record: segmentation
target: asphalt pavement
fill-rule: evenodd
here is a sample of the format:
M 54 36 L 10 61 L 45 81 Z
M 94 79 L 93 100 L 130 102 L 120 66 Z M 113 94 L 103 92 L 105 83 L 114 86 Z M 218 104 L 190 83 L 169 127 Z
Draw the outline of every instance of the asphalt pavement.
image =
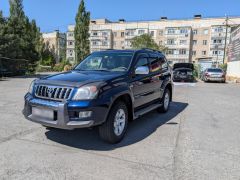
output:
M 160 114 L 154 111 L 131 123 L 125 138 L 122 142 L 116 145 L 110 145 L 101 141 L 96 128 L 90 129 L 79 129 L 74 131 L 47 129 L 37 124 L 25 120 L 21 112 L 23 108 L 23 96 L 27 92 L 29 84 L 34 78 L 11 78 L 0 81 L 0 179 L 45 179 L 102 179 L 106 180 L 129 179 L 147 179 L 166 180 L 170 179 L 193 180 L 222 180 L 240 180 L 240 84 L 204 83 L 200 82 L 192 84 L 181 83 L 175 84 L 174 96 L 169 112 L 165 114 Z

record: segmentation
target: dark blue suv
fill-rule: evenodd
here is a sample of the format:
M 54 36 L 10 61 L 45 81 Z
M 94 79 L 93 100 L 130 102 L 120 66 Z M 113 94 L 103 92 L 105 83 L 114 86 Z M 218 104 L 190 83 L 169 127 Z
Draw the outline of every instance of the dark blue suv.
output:
M 110 50 L 92 53 L 71 71 L 50 76 L 39 79 L 33 81 L 28 92 L 25 96 L 25 106 L 23 112 L 26 118 L 30 120 L 41 124 L 46 127 L 50 127 L 64 129 L 86 128 L 95 126 L 99 126 L 99 133 L 102 139 L 111 143 L 116 143 L 121 141 L 127 129 L 128 122 L 137 118 L 152 110 L 156 109 L 160 112 L 167 112 L 172 98 L 172 92 L 173 90 L 171 72 L 169 65 L 165 57 L 161 52 L 148 49 L 143 49 L 139 50 Z

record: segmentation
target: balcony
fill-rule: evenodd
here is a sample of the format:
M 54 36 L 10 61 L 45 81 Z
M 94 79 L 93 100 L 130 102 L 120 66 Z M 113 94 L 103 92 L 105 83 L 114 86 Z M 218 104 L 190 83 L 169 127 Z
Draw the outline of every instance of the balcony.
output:
M 166 57 L 170 59 L 189 59 L 189 54 L 181 55 L 183 54 L 167 54 Z

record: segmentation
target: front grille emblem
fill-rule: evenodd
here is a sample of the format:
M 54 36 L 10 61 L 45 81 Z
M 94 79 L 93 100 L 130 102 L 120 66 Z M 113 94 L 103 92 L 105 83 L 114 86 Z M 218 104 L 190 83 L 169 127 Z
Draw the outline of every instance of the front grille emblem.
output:
M 52 95 L 54 91 L 54 88 L 48 87 L 47 92 L 49 97 L 51 98 Z

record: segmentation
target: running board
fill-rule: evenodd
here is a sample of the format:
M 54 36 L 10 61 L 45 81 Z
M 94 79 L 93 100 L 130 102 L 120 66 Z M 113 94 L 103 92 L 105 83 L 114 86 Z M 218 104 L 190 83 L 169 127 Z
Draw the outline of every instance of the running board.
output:
M 141 116 L 142 116 L 147 113 L 156 109 L 162 106 L 162 104 L 153 104 L 149 106 L 140 110 L 138 110 L 138 111 L 134 113 L 134 120 L 140 117 Z

